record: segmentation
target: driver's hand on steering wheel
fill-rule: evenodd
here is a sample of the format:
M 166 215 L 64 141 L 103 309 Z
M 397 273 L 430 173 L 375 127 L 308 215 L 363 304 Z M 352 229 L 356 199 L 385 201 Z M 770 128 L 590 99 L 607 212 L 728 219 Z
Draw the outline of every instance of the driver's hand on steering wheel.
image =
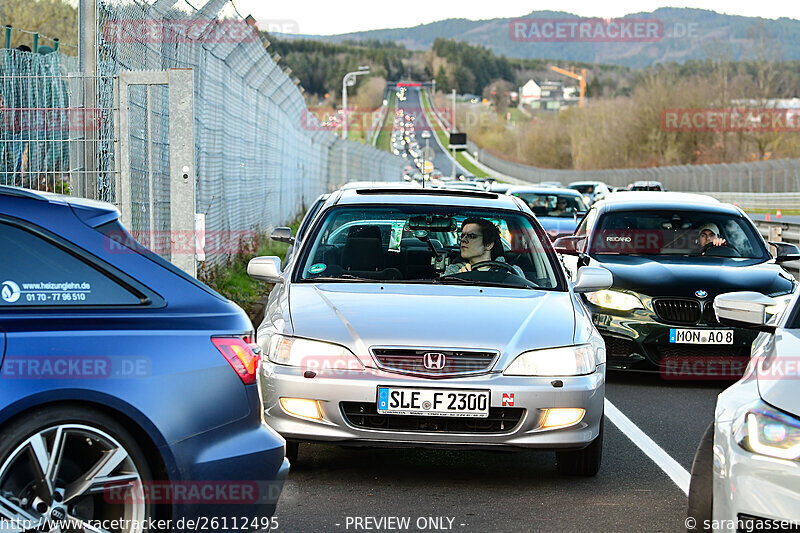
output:
M 726 239 L 719 237 L 715 237 L 714 239 L 709 242 L 715 246 L 722 246 L 726 245 Z

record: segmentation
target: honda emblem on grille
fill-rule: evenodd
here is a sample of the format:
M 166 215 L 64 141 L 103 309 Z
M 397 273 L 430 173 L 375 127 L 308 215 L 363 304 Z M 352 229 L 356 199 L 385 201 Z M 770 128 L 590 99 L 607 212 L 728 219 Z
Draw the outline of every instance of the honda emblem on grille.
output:
M 445 364 L 445 354 L 438 352 L 425 352 L 423 358 L 423 363 L 425 368 L 431 370 L 440 370 L 444 368 Z
M 704 298 L 708 296 L 708 295 L 707 291 L 701 290 L 697 290 L 695 293 L 695 295 L 699 298 Z

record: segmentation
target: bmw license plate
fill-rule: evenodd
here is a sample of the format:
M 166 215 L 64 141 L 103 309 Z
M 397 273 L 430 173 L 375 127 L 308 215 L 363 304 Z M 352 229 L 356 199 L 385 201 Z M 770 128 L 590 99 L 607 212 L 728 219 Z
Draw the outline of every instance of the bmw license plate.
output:
M 385 387 L 379 385 L 377 395 L 377 412 L 381 414 L 464 417 L 474 417 L 487 418 L 489 413 L 490 395 L 489 390 L 467 390 Z
M 733 344 L 733 330 L 712 330 L 690 329 L 684 329 L 670 328 L 670 343 L 685 344 Z

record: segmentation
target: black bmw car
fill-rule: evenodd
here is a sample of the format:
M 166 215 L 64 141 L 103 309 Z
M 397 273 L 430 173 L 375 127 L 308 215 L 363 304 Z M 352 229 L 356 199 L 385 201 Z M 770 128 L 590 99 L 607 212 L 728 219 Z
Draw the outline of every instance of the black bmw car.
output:
M 727 292 L 748 290 L 760 292 L 786 303 L 798 284 L 780 263 L 800 258 L 800 249 L 785 243 L 770 243 L 778 250 L 774 259 L 754 224 L 740 208 L 701 195 L 657 192 L 630 192 L 610 197 L 594 205 L 581 222 L 574 235 L 556 240 L 555 249 L 564 256 L 565 267 L 573 273 L 577 266 L 597 265 L 610 269 L 615 280 L 611 289 L 585 294 L 585 301 L 606 344 L 609 367 L 622 368 L 659 368 L 664 378 L 735 377 L 743 372 L 756 331 L 722 325 L 717 321 L 712 305 L 716 295 Z

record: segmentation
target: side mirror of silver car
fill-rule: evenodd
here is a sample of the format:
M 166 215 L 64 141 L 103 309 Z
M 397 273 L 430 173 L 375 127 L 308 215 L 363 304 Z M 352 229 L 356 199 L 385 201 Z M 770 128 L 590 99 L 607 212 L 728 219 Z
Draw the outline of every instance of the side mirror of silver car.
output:
M 585 266 L 578 269 L 574 285 L 574 292 L 581 293 L 592 292 L 609 288 L 613 285 L 613 276 L 611 272 L 605 268 Z
M 270 238 L 276 241 L 290 244 L 294 244 L 295 240 L 291 235 L 291 228 L 287 227 L 276 227 L 271 234 Z
M 738 325 L 754 327 L 765 327 L 768 320 L 766 309 L 770 306 L 777 305 L 777 301 L 760 293 L 751 291 L 729 292 L 718 296 L 714 300 L 713 306 L 718 319 L 722 323 L 728 322 L 732 325 Z M 774 326 L 769 329 L 774 331 Z
M 246 270 L 249 276 L 255 279 L 271 283 L 282 283 L 283 279 L 281 276 L 281 259 L 276 256 L 261 256 L 251 259 Z

